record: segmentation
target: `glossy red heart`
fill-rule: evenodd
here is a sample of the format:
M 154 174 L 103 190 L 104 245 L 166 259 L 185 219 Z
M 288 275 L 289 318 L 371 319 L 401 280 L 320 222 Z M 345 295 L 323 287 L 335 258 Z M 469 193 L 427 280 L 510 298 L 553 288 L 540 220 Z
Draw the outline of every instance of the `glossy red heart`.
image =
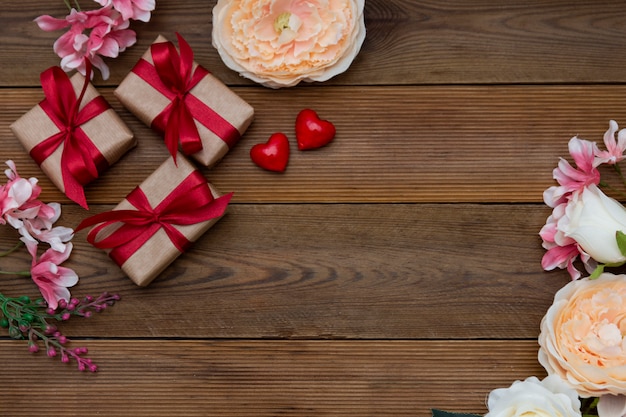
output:
M 297 115 L 295 127 L 296 137 L 299 150 L 306 150 L 319 148 L 324 146 L 331 142 L 335 136 L 336 130 L 334 124 L 328 121 L 320 119 L 318 115 L 314 110 L 308 109 L 304 109 Z
M 250 156 L 253 162 L 260 167 L 269 171 L 282 172 L 285 170 L 288 163 L 289 155 L 289 145 L 287 137 L 282 133 L 273 133 L 266 143 L 260 143 L 253 146 L 250 151 Z

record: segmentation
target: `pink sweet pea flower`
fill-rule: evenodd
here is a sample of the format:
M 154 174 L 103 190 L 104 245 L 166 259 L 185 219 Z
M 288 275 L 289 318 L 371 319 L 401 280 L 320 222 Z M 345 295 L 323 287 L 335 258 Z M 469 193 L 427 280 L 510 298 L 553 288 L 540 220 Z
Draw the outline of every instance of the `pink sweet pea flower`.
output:
M 575 240 L 564 235 L 558 228 L 559 223 L 566 215 L 568 203 L 562 203 L 556 206 L 539 233 L 542 240 L 542 245 L 546 252 L 542 258 L 541 264 L 543 269 L 547 271 L 557 268 L 567 270 L 573 280 L 577 279 L 581 276 L 581 272 L 574 266 L 574 262 L 579 256 L 582 261 L 587 271 L 590 272 L 594 270 L 597 264 L 587 253 L 585 253 Z
M 84 12 L 72 9 L 69 15 L 62 20 L 46 15 L 34 19 L 43 31 L 52 31 L 69 27 L 68 31 L 55 41 L 54 50 L 61 59 L 61 66 L 64 71 L 78 70 L 81 74 L 86 75 L 86 60 L 90 61 L 92 65 L 101 71 L 103 80 L 109 78 L 109 69 L 101 56 L 115 58 L 128 47 L 133 45 L 136 41 L 136 33 L 128 28 L 129 22 L 123 19 L 121 14 L 110 6 Z
M 574 137 L 568 143 L 569 152 L 576 165 L 576 169 L 566 160 L 561 158 L 557 167 L 553 172 L 553 178 L 561 185 L 548 188 L 544 193 L 544 201 L 548 206 L 553 208 L 566 201 L 569 194 L 582 189 L 587 186 L 593 184 L 597 185 L 600 181 L 600 174 L 595 164 L 595 154 L 599 151 L 595 143 Z
M 0 188 L 0 224 L 4 224 L 8 223 L 17 228 L 21 226 L 19 218 L 21 214 L 20 209 L 23 209 L 30 201 L 34 200 L 39 196 L 41 189 L 37 184 L 37 178 L 24 179 L 18 175 L 14 162 L 10 160 L 5 162 L 10 168 L 4 171 L 9 180 L 5 185 Z
M 608 151 L 596 151 L 595 166 L 598 166 L 604 163 L 607 163 L 612 165 L 624 159 L 624 152 L 626 149 L 626 129 L 619 130 L 618 124 L 614 120 L 610 120 L 609 125 L 609 129 L 605 132 L 603 140 Z M 617 142 L 615 137 L 617 131 Z
M 72 244 L 68 243 L 62 253 L 50 248 L 37 260 L 37 244 L 28 240 L 22 239 L 26 245 L 28 250 L 32 257 L 31 276 L 50 308 L 56 309 L 60 300 L 69 301 L 71 296 L 70 291 L 66 288 L 76 285 L 78 281 L 78 276 L 72 269 L 59 266 L 62 262 L 67 260 L 72 250 Z
M 139 20 L 147 23 L 151 17 L 151 13 L 155 8 L 155 0 L 94 0 L 105 7 L 111 6 L 120 12 L 124 20 Z

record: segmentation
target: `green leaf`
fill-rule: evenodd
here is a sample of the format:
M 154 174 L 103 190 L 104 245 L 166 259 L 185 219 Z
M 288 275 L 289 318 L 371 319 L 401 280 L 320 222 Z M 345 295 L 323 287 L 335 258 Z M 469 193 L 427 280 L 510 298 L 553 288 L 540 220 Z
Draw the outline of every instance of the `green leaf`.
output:
M 616 239 L 618 247 L 620 251 L 623 256 L 626 256 L 626 234 L 619 230 L 617 231 L 616 232 Z
M 603 264 L 598 264 L 594 271 L 590 274 L 589 279 L 592 280 L 597 279 L 604 271 L 605 265 Z
M 475 414 L 461 413 L 454 413 L 436 409 L 432 409 L 432 416 L 435 417 L 482 417 L 480 416 Z

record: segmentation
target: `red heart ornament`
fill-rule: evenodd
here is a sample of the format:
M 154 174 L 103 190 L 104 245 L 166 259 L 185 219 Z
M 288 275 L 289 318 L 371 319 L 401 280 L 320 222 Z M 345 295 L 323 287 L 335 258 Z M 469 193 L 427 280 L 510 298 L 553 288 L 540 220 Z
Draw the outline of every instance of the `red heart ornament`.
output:
M 286 169 L 289 157 L 289 145 L 287 137 L 282 133 L 273 133 L 266 143 L 260 143 L 253 146 L 250 151 L 250 156 L 253 162 L 258 166 L 269 171 L 282 172 Z
M 308 109 L 304 109 L 297 115 L 295 128 L 298 147 L 299 150 L 306 150 L 319 148 L 326 145 L 332 141 L 336 132 L 335 126 L 329 121 L 320 119 L 318 115 L 314 110 Z

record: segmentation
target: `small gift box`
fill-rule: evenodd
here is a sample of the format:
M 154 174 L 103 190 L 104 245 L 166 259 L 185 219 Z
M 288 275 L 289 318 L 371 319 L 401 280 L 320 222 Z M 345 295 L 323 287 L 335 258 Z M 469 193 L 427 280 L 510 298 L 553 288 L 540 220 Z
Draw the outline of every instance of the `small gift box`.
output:
M 166 146 L 174 158 L 178 150 L 192 157 L 205 166 L 213 166 L 234 146 L 251 123 L 254 116 L 254 109 L 220 81 L 193 60 L 193 52 L 184 39 L 177 34 L 180 51 L 180 55 L 174 45 L 160 35 L 117 88 L 115 94 L 122 104 L 146 124 L 157 131 L 164 133 Z
M 182 155 L 178 154 L 176 164 L 171 156 L 154 172 L 111 211 L 98 214 L 83 220 L 76 230 L 95 225 L 88 233 L 87 240 L 93 245 L 108 252 L 108 254 L 137 285 L 146 286 L 155 278 L 196 240 L 219 220 L 224 213 L 233 193 L 221 196 L 206 180 L 203 175 Z
M 83 187 L 100 176 L 105 170 L 136 144 L 133 134 L 106 101 L 86 79 L 79 72 L 71 78 L 59 67 L 52 67 L 42 73 L 40 77 L 45 98 L 11 125 L 11 130 L 52 182 L 71 199 L 83 207 L 88 209 Z

